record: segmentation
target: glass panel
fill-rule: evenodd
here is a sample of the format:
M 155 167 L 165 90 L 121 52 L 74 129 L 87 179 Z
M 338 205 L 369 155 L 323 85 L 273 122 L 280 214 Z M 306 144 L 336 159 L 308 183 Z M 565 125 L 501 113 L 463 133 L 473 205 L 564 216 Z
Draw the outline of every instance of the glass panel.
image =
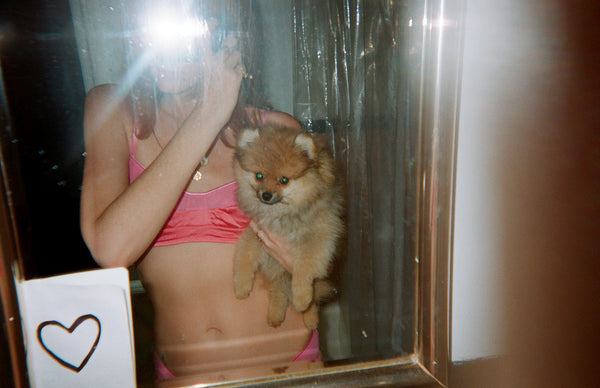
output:
M 153 113 L 159 111 L 165 94 L 156 88 L 161 74 L 152 73 L 148 54 L 169 31 L 165 29 L 156 41 L 144 41 L 146 32 L 166 20 L 167 13 L 148 26 L 148 14 L 165 3 L 188 11 L 173 28 L 183 26 L 185 20 L 201 21 L 210 31 L 210 51 L 219 54 L 233 36 L 242 53 L 247 76 L 242 82 L 242 97 L 251 106 L 292 114 L 309 132 L 325 134 L 344 183 L 346 234 L 331 274 L 339 297 L 321 308 L 320 332 L 323 367 L 413 354 L 415 349 L 417 289 L 416 230 L 418 179 L 418 109 L 421 50 L 416 20 L 424 13 L 422 1 L 279 1 L 275 0 L 233 1 L 72 1 L 54 0 L 35 10 L 26 2 L 3 5 L 6 24 L 15 30 L 2 52 L 2 68 L 10 126 L 3 129 L 3 148 L 10 149 L 19 157 L 8 166 L 14 190 L 24 195 L 14 197 L 25 278 L 37 278 L 98 267 L 81 237 L 79 218 L 83 168 L 86 155 L 83 142 L 84 103 L 86 95 L 100 84 L 113 83 L 120 85 L 118 90 L 133 107 L 132 121 L 149 111 L 138 103 L 150 101 Z M 189 259 L 166 262 L 170 247 L 156 247 L 131 267 L 139 383 L 151 383 L 155 342 L 152 335 L 154 324 L 169 328 L 193 326 L 201 311 L 207 314 L 216 306 L 170 304 L 181 310 L 172 315 L 184 317 L 177 325 L 166 323 L 165 300 L 195 290 L 211 277 L 202 266 L 179 267 Z M 203 49 L 182 39 L 169 43 L 158 56 L 180 65 L 199 62 Z M 151 140 L 140 136 L 138 158 L 151 162 L 161 150 L 147 146 Z M 169 360 L 179 374 L 195 373 L 196 355 L 187 359 Z M 172 293 L 157 293 L 162 275 L 178 285 Z M 194 330 L 223 332 L 203 317 Z M 168 349 L 173 336 L 157 330 L 158 340 Z M 217 254 L 230 261 L 232 250 L 215 247 Z M 201 347 L 199 340 L 179 342 L 189 349 Z M 295 369 L 275 368 L 267 362 L 269 375 Z M 168 141 L 162 143 L 153 131 L 158 147 L 164 148 Z M 226 373 L 218 368 L 209 371 L 212 375 Z M 225 270 L 215 265 L 216 278 Z M 240 373 L 230 378 L 257 377 Z M 163 307 L 152 308 L 151 301 Z M 185 250 L 170 251 L 185 255 Z M 234 315 L 234 320 L 248 315 Z

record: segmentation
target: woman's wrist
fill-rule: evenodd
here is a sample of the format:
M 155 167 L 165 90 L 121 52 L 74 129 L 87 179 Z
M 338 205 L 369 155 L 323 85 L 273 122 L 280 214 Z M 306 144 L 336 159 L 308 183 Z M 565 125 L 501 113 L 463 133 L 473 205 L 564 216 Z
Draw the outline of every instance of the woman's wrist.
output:
M 186 141 L 189 141 L 194 144 L 195 149 L 206 147 L 208 150 L 208 148 L 219 134 L 222 129 L 226 126 L 227 122 L 226 120 L 217 120 L 198 110 L 194 110 L 186 120 L 179 130 L 186 139 Z

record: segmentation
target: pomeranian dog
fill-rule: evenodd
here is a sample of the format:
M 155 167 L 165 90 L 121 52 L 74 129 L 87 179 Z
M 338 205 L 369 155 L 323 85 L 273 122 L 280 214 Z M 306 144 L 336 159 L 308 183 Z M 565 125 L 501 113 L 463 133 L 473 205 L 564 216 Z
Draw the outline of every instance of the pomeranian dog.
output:
M 234 166 L 238 187 L 237 196 L 240 207 L 260 228 L 265 228 L 284 239 L 288 244 L 293 265 L 293 276 L 264 250 L 263 245 L 251 228 L 244 231 L 237 243 L 234 259 L 234 287 L 236 296 L 241 299 L 247 297 L 252 289 L 256 271 L 260 270 L 269 285 L 268 323 L 274 327 L 282 324 L 290 301 L 296 311 L 303 313 L 303 320 L 308 328 L 314 329 L 319 325 L 318 306 L 333 295 L 335 290 L 326 278 L 330 270 L 338 242 L 343 232 L 342 213 L 343 209 L 341 188 L 332 155 L 328 149 L 323 138 L 307 133 L 299 128 L 278 128 L 266 127 L 244 129 L 239 133 L 234 161 Z

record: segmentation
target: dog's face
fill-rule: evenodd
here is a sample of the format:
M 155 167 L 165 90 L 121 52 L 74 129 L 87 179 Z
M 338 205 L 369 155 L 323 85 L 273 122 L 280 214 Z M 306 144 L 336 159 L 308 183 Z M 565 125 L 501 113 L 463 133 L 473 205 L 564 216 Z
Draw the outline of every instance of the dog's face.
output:
M 253 194 L 255 201 L 262 205 L 287 205 L 298 206 L 304 202 L 317 199 L 320 193 L 327 189 L 331 177 L 323 176 L 323 165 L 328 162 L 320 159 L 319 151 L 319 144 L 315 142 L 312 136 L 296 129 L 263 127 L 259 129 L 245 129 L 239 135 L 236 152 L 236 173 L 240 189 L 240 194 L 245 195 Z

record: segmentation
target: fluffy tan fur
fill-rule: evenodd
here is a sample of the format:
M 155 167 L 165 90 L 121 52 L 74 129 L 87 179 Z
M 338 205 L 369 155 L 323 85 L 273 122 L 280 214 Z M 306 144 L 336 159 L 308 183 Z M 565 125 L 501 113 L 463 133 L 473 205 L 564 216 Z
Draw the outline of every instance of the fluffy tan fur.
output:
M 246 298 L 252 289 L 256 271 L 260 270 L 270 285 L 270 296 L 268 321 L 271 326 L 277 326 L 283 322 L 290 300 L 296 311 L 303 312 L 304 323 L 313 330 L 318 324 L 318 305 L 333 294 L 333 288 L 326 278 L 330 270 L 338 242 L 343 231 L 342 212 L 342 195 L 332 156 L 323 139 L 305 132 L 300 129 L 262 127 L 242 130 L 238 138 L 234 166 L 238 183 L 237 197 L 242 210 L 259 225 L 286 239 L 293 259 L 293 276 L 265 252 L 262 243 L 250 228 L 244 232 L 237 243 L 234 261 L 234 287 L 237 298 Z

